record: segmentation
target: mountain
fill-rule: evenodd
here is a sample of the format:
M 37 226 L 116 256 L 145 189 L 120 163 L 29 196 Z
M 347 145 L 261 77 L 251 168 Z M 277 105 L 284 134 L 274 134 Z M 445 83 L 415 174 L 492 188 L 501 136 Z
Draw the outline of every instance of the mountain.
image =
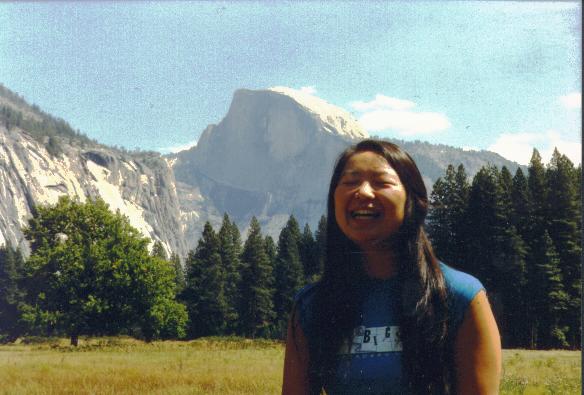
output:
M 326 194 L 335 159 L 343 149 L 368 135 L 350 114 L 316 97 L 289 88 L 278 87 L 265 90 L 236 90 L 227 115 L 216 125 L 209 125 L 201 136 L 197 145 L 172 157 L 175 178 L 183 184 L 199 187 L 202 194 L 208 197 L 218 211 L 229 213 L 240 227 L 246 227 L 252 215 L 257 216 L 263 228 L 276 236 L 291 213 L 302 223 L 308 222 L 314 230 L 320 216 L 326 212 Z M 413 143 L 390 139 L 405 148 L 414 158 L 419 166 L 428 189 L 444 172 L 449 163 L 463 164 L 471 177 L 487 162 L 499 166 L 505 165 L 513 172 L 519 166 L 495 153 L 484 151 L 467 151 L 451 147 L 420 142 Z
M 152 152 L 129 152 L 123 149 L 104 146 L 74 130 L 64 121 L 43 112 L 36 106 L 31 106 L 21 97 L 0 85 L 0 245 L 8 241 L 26 248 L 21 228 L 30 217 L 35 205 L 55 203 L 61 194 L 76 197 L 82 201 L 88 197 L 101 197 L 115 210 L 119 209 L 145 236 L 162 241 L 166 249 L 185 257 L 189 250 L 195 248 L 205 222 L 209 221 L 217 230 L 225 211 L 244 230 L 253 214 L 260 220 L 264 232 L 276 237 L 290 214 L 294 214 L 301 224 L 308 222 L 314 230 L 319 217 L 325 213 L 326 195 L 333 165 L 338 153 L 352 143 L 367 137 L 366 133 L 348 113 L 318 98 L 289 88 L 279 87 L 263 90 L 237 90 L 227 113 L 219 123 L 206 128 L 195 147 L 177 154 L 165 156 Z M 450 163 L 463 163 L 471 177 L 484 164 L 505 165 L 514 173 L 518 165 L 490 152 L 465 151 L 451 147 L 418 142 L 399 142 L 415 158 L 429 188 Z
M 0 245 L 8 241 L 28 251 L 22 230 L 31 216 L 35 205 L 54 204 L 62 194 L 84 201 L 88 197 L 101 197 L 110 205 L 111 210 L 119 210 L 129 218 L 131 224 L 150 238 L 162 241 L 168 251 L 187 252 L 180 221 L 180 206 L 173 173 L 167 161 L 156 153 L 128 153 L 114 148 L 103 146 L 72 130 L 66 122 L 42 112 L 35 106 L 30 106 L 20 97 L 0 86 Z
M 220 212 L 228 212 L 240 226 L 246 226 L 253 214 L 257 217 L 268 232 L 276 235 L 292 212 L 301 222 L 309 222 L 314 225 L 325 211 L 325 198 L 333 162 L 340 151 L 357 139 L 368 135 L 347 113 L 321 100 L 299 92 L 278 88 L 278 90 L 237 90 L 227 114 L 219 124 L 210 126 L 205 130 L 196 146 L 177 155 L 173 167 L 176 179 L 186 184 L 200 187 L 203 195 L 208 196 Z

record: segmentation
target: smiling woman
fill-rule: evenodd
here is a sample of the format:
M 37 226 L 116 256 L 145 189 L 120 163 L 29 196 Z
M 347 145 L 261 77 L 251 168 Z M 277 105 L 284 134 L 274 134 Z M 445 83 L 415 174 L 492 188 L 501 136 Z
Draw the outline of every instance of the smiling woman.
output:
M 370 251 L 377 250 L 376 246 L 380 241 L 384 241 L 397 232 L 404 220 L 404 210 L 406 199 L 405 187 L 401 182 L 397 173 L 383 157 L 371 151 L 364 151 L 356 153 L 350 157 L 345 166 L 339 183 L 334 192 L 335 208 L 335 218 L 339 227 L 346 236 L 354 242 L 364 251 Z M 379 268 L 386 271 L 392 266 L 383 264 Z
M 343 151 L 336 164 L 329 189 L 326 257 L 324 274 L 319 282 L 305 288 L 297 295 L 289 325 L 284 371 L 283 394 L 318 394 L 324 389 L 329 394 L 493 394 L 498 392 L 501 362 L 501 350 L 499 333 L 482 284 L 474 277 L 453 269 L 437 260 L 423 227 L 428 207 L 427 193 L 417 166 L 408 154 L 394 144 L 373 140 L 366 140 Z

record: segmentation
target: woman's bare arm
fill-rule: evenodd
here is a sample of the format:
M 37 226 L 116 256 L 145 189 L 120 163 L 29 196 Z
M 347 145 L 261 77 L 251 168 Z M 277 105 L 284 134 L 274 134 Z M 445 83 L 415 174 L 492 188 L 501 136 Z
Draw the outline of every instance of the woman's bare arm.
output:
M 470 394 L 483 395 L 498 394 L 501 372 L 502 360 L 500 334 L 485 292 L 481 290 L 471 302 L 456 337 L 455 344 L 456 383 L 457 393 L 461 395 Z
M 293 318 L 289 321 L 287 335 L 285 355 L 283 380 L 282 395 L 300 395 L 309 393 L 308 368 L 309 353 L 306 339 L 297 318 L 297 314 L 292 314 Z

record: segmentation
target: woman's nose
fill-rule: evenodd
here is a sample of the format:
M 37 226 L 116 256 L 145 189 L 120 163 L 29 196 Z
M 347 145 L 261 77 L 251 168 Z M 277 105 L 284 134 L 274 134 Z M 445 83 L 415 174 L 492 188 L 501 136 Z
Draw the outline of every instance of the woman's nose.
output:
M 369 198 L 373 198 L 374 196 L 373 189 L 370 184 L 370 183 L 366 181 L 361 183 L 357 192 L 358 197 Z

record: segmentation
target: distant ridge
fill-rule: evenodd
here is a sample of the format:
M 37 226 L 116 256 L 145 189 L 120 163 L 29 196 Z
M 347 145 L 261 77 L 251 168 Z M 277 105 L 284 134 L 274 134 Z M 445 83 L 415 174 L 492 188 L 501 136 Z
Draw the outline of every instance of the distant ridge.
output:
M 218 229 L 225 211 L 244 232 L 252 215 L 259 219 L 264 232 L 276 238 L 290 214 L 294 214 L 300 224 L 309 223 L 314 230 L 321 215 L 325 214 L 326 196 L 333 164 L 339 153 L 348 146 L 369 135 L 348 112 L 311 95 L 285 87 L 258 90 L 240 89 L 234 92 L 229 111 L 218 123 L 209 125 L 203 132 L 196 146 L 178 153 L 164 156 L 155 152 L 130 151 L 120 148 L 103 145 L 75 130 L 65 121 L 44 112 L 0 84 L 0 229 L 0 244 L 8 242 L 27 248 L 21 231 L 36 204 L 55 204 L 59 196 L 66 195 L 83 200 L 89 197 L 101 197 L 114 209 L 129 217 L 130 223 L 151 239 L 161 241 L 167 252 L 175 252 L 184 258 L 190 249 L 195 248 L 206 220 Z M 507 166 L 512 173 L 519 165 L 488 151 L 465 151 L 458 148 L 421 142 L 408 142 L 390 139 L 406 149 L 416 161 L 429 188 L 438 177 L 443 175 L 448 164 L 463 164 L 471 178 L 483 165 Z

